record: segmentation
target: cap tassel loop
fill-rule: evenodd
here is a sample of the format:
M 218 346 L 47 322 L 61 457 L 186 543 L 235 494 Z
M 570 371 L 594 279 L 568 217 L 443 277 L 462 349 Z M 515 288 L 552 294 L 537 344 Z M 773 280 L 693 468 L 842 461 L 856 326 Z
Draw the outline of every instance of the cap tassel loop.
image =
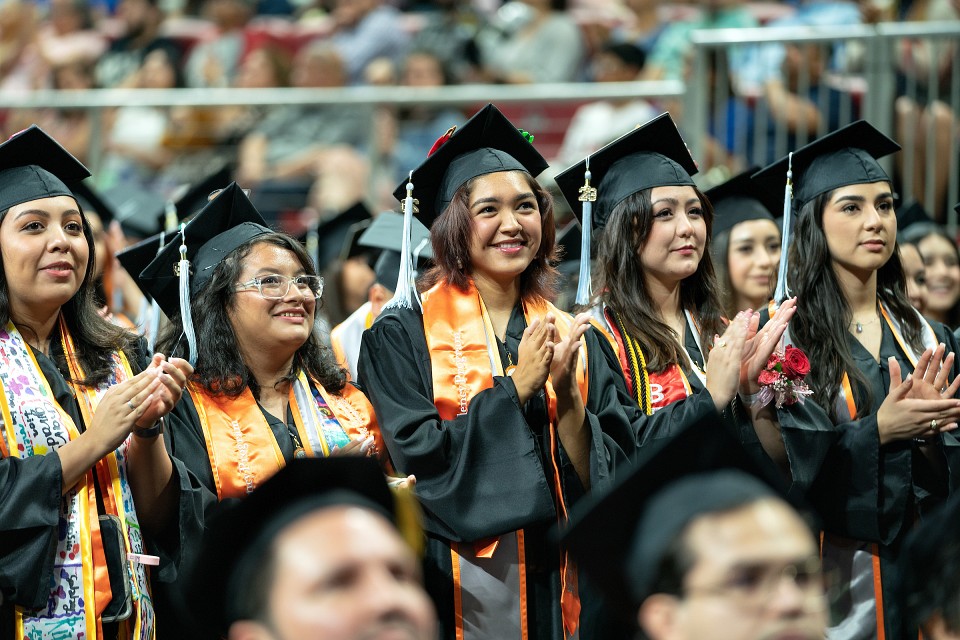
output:
M 412 220 L 417 203 L 413 196 L 413 174 L 411 170 L 406 187 L 406 196 L 402 205 L 404 217 L 402 235 L 401 256 L 398 280 L 393 298 L 385 305 L 383 309 L 398 308 L 412 309 L 414 299 L 422 311 L 422 305 L 415 289 L 414 268 L 411 243 L 412 225 Z
M 589 304 L 592 298 L 591 249 L 592 211 L 592 204 L 597 198 L 597 189 L 589 184 L 592 176 L 589 166 L 590 158 L 586 157 L 586 169 L 584 175 L 584 185 L 580 187 L 578 200 L 582 203 L 582 218 L 581 223 L 582 231 L 580 265 L 579 277 L 575 305 L 584 306 Z
M 189 353 L 188 360 L 191 366 L 195 366 L 197 359 L 197 343 L 196 334 L 192 318 L 190 286 L 190 262 L 187 256 L 187 246 L 185 241 L 184 226 L 180 227 L 181 243 L 179 250 L 180 258 L 177 267 L 177 274 L 179 278 L 179 301 L 184 335 L 187 341 Z
M 147 311 L 147 316 L 144 321 L 145 329 L 147 336 L 149 353 L 154 353 L 156 350 L 156 344 L 158 337 L 160 325 L 160 318 L 161 312 L 159 304 L 155 299 L 152 299 Z M 161 231 L 157 255 L 159 255 L 165 245 L 166 231 Z
M 777 306 L 789 297 L 790 293 L 787 286 L 788 257 L 792 231 L 792 202 L 793 198 L 792 171 L 792 151 L 788 155 L 788 164 L 787 177 L 784 195 L 782 245 L 782 253 L 778 273 L 778 277 L 774 297 L 774 301 Z

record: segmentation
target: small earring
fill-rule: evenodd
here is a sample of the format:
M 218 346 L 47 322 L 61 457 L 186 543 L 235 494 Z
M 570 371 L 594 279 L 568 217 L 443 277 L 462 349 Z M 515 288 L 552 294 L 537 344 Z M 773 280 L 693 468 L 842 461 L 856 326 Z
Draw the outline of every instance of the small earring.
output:
M 457 266 L 458 270 L 462 271 L 463 269 L 463 263 L 461 259 L 459 257 L 457 260 Z

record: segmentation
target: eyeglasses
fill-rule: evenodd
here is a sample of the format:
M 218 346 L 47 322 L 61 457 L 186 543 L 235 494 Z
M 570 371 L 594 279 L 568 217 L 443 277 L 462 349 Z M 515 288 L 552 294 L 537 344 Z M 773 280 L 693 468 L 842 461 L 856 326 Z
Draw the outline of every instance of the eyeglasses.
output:
M 833 577 L 830 572 L 824 572 L 820 561 L 817 557 L 780 567 L 757 565 L 737 568 L 726 580 L 716 585 L 688 587 L 684 589 L 685 595 L 710 595 L 724 597 L 736 602 L 744 607 L 761 609 L 766 607 L 783 581 L 787 580 L 811 602 L 824 599 L 832 590 Z
M 263 299 L 281 299 L 286 296 L 292 283 L 296 286 L 301 295 L 307 297 L 320 298 L 323 290 L 324 281 L 322 277 L 313 275 L 301 275 L 290 277 L 277 274 L 266 274 L 238 284 L 238 291 L 256 287 Z

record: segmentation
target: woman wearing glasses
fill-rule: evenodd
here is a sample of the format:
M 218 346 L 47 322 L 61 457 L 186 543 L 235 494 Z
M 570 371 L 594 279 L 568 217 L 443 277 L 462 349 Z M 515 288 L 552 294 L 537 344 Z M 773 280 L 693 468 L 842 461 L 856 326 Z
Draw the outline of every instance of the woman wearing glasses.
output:
M 224 498 L 242 498 L 295 457 L 326 456 L 336 453 L 366 453 L 376 448 L 374 414 L 362 393 L 347 382 L 346 374 L 320 340 L 314 322 L 323 283 L 299 242 L 284 234 L 272 232 L 242 191 L 234 183 L 216 196 L 184 229 L 183 236 L 190 261 L 190 308 L 181 313 L 179 289 L 173 270 L 180 257 L 180 240 L 168 245 L 141 274 L 141 286 L 155 298 L 172 322 L 158 342 L 163 353 L 188 353 L 191 342 L 184 337 L 195 327 L 196 364 L 184 398 L 176 410 L 184 425 L 168 434 L 168 444 L 207 489 L 205 511 Z M 177 638 L 169 617 L 160 622 L 162 634 Z

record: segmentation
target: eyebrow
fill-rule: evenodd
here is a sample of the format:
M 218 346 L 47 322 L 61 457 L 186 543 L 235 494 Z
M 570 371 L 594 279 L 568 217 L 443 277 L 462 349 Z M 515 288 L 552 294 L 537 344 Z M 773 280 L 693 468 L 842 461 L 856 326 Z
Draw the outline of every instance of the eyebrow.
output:
M 856 195 L 850 194 L 852 195 L 845 195 L 838 198 L 834 203 L 838 203 L 848 201 L 862 203 L 866 201 L 865 196 Z M 876 196 L 875 201 L 881 200 L 892 199 L 893 196 L 892 192 L 886 192 Z
M 660 198 L 653 202 L 652 207 L 662 202 L 665 202 L 674 205 L 678 205 L 680 200 L 673 198 Z M 699 198 L 694 197 L 687 200 L 685 204 L 698 203 L 699 205 L 700 201 Z
M 28 215 L 38 215 L 47 219 L 51 217 L 50 213 L 48 211 L 40 209 L 30 209 L 18 213 L 15 220 Z M 78 209 L 70 209 L 65 211 L 64 211 L 62 215 L 81 215 Z
M 470 206 L 472 208 L 480 204 L 495 203 L 501 202 L 500 198 L 493 196 L 492 197 L 482 198 L 473 202 Z M 512 201 L 517 202 L 535 197 L 533 192 L 525 192 L 527 193 L 518 194 Z

